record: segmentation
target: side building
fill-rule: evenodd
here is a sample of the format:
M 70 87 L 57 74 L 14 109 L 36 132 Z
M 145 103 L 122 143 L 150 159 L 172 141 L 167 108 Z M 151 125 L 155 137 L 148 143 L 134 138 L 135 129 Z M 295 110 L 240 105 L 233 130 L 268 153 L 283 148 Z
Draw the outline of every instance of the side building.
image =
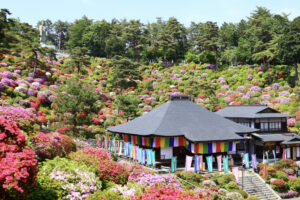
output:
M 184 95 L 170 96 L 169 101 L 147 113 L 126 123 L 109 128 L 107 130 L 116 134 L 120 134 L 124 141 L 136 145 L 144 149 L 151 149 L 155 151 L 155 156 L 159 166 L 160 162 L 164 164 L 170 163 L 173 156 L 177 156 L 178 164 L 185 163 L 186 155 L 204 155 L 202 156 L 212 155 L 215 157 L 218 155 L 235 155 L 239 157 L 236 153 L 236 148 L 237 144 L 242 143 L 256 131 L 256 129 L 238 124 L 221 116 L 207 110 L 191 101 L 190 96 Z
M 300 137 L 294 133 L 288 132 L 287 125 L 287 118 L 291 117 L 290 115 L 284 114 L 267 106 L 263 105 L 240 105 L 236 106 L 229 106 L 216 112 L 217 114 L 233 121 L 244 126 L 253 128 L 258 129 L 257 133 L 252 134 L 251 138 L 246 142 L 237 146 L 237 151 L 246 151 L 250 153 L 255 153 L 261 160 L 267 151 L 269 158 L 273 158 L 273 150 L 275 150 L 276 158 L 282 158 L 282 154 L 285 153 L 286 157 L 295 160 L 300 158 Z

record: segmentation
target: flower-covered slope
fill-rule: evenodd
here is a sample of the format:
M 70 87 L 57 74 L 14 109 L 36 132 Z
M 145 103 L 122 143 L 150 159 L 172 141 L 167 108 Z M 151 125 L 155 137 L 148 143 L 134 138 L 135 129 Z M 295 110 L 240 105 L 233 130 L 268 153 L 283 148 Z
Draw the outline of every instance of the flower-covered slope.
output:
M 135 80 L 137 83 L 137 87 L 131 87 L 121 91 L 121 89 L 113 89 L 110 83 L 113 67 L 109 67 L 110 60 L 102 59 L 92 59 L 92 63 L 87 70 L 86 74 L 80 76 L 81 81 L 93 87 L 98 96 L 99 100 L 98 106 L 99 110 L 98 115 L 92 118 L 92 124 L 77 128 L 85 129 L 94 133 L 103 132 L 106 127 L 124 122 L 126 119 L 122 115 L 123 111 L 117 111 L 116 98 L 120 92 L 138 96 L 141 100 L 139 107 L 140 114 L 144 112 L 149 112 L 153 108 L 167 101 L 169 94 L 187 94 L 192 95 L 196 103 L 214 111 L 229 105 L 252 104 L 264 104 L 296 117 L 289 119 L 288 124 L 293 131 L 297 131 L 300 125 L 300 102 L 296 99 L 300 89 L 299 86 L 291 87 L 295 73 L 292 68 L 290 69 L 286 66 L 252 66 L 248 65 L 238 66 L 224 67 L 218 70 L 210 69 L 209 65 L 189 64 L 180 64 L 166 68 L 157 63 L 146 65 L 140 64 L 139 70 L 141 76 L 141 80 Z M 0 86 L 1 104 L 18 105 L 32 110 L 36 113 L 38 121 L 45 125 L 56 125 L 58 120 L 56 114 L 53 110 L 53 102 L 57 97 L 58 89 L 69 79 L 76 74 L 64 73 L 65 64 L 67 60 L 52 61 L 48 59 L 41 59 L 42 63 L 41 67 L 34 74 L 30 64 L 24 62 L 20 57 L 9 55 L 1 55 L 0 64 Z M 62 133 L 67 128 L 63 126 Z

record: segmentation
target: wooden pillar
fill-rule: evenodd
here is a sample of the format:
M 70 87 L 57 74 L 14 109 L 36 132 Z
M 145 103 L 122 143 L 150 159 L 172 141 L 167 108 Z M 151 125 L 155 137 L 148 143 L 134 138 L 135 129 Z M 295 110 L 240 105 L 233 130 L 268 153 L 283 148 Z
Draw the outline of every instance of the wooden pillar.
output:
M 291 151 L 293 152 L 292 159 L 295 160 L 296 160 L 297 154 L 297 148 L 296 147 L 292 147 L 293 150 Z

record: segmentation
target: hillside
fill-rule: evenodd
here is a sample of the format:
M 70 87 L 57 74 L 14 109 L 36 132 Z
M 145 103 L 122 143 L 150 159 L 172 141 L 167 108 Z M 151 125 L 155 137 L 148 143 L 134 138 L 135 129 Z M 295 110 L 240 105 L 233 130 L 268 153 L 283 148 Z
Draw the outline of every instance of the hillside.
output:
M 243 65 L 224 67 L 217 69 L 211 69 L 212 65 L 188 63 L 183 63 L 168 67 L 158 63 L 151 63 L 147 65 L 139 63 L 138 68 L 139 80 L 134 80 L 134 85 L 125 89 L 116 88 L 112 86 L 113 72 L 115 66 L 111 65 L 111 60 L 96 58 L 90 58 L 91 64 L 83 70 L 82 74 L 72 73 L 65 73 L 68 69 L 68 58 L 53 61 L 48 58 L 41 58 L 39 68 L 33 74 L 33 67 L 19 56 L 11 55 L 1 55 L 0 68 L 0 88 L 1 102 L 2 106 L 12 105 L 31 109 L 37 114 L 39 121 L 43 126 L 54 130 L 58 128 L 62 131 L 69 131 L 68 126 L 61 123 L 54 108 L 54 101 L 57 97 L 57 93 L 63 89 L 67 80 L 79 76 L 81 82 L 90 86 L 94 91 L 97 99 L 95 103 L 98 114 L 91 117 L 91 121 L 78 128 L 91 138 L 96 133 L 104 133 L 106 127 L 124 122 L 128 117 L 124 111 L 118 109 L 118 104 L 116 100 L 118 94 L 130 94 L 139 98 L 137 115 L 147 112 L 167 101 L 170 94 L 191 94 L 196 103 L 213 111 L 219 110 L 227 105 L 254 104 L 265 104 L 282 112 L 295 116 L 288 121 L 291 131 L 298 132 L 300 127 L 300 115 L 299 86 L 292 85 L 295 75 L 294 68 L 289 68 L 284 65 L 269 66 Z

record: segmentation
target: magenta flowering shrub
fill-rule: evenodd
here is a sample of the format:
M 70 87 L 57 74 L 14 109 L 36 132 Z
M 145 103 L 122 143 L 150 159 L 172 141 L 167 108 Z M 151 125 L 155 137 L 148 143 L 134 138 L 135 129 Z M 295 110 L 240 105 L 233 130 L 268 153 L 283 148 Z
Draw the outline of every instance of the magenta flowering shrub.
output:
M 6 107 L 0 106 L 0 115 L 1 115 L 7 120 L 10 122 L 14 122 L 20 129 L 24 131 L 28 134 L 34 133 L 37 128 L 39 128 L 39 126 L 37 124 L 38 120 L 36 115 L 33 113 L 31 109 L 25 109 L 21 107 L 16 107 L 10 106 Z
M 73 140 L 69 137 L 67 136 L 61 135 L 58 133 L 53 133 L 47 134 L 40 132 L 35 135 L 37 136 L 31 137 L 31 143 L 34 150 L 37 156 L 40 161 L 47 159 L 52 159 L 57 156 L 61 157 L 65 156 L 72 151 L 76 151 L 76 146 L 74 143 L 75 147 L 72 147 Z
M 36 175 L 38 170 L 37 163 L 34 152 L 30 148 L 25 145 L 25 135 L 21 133 L 19 129 L 15 123 L 6 119 L 5 116 L 0 116 L 0 199 L 8 197 L 13 198 L 17 198 L 28 195 L 28 190 L 31 185 L 35 183 Z

